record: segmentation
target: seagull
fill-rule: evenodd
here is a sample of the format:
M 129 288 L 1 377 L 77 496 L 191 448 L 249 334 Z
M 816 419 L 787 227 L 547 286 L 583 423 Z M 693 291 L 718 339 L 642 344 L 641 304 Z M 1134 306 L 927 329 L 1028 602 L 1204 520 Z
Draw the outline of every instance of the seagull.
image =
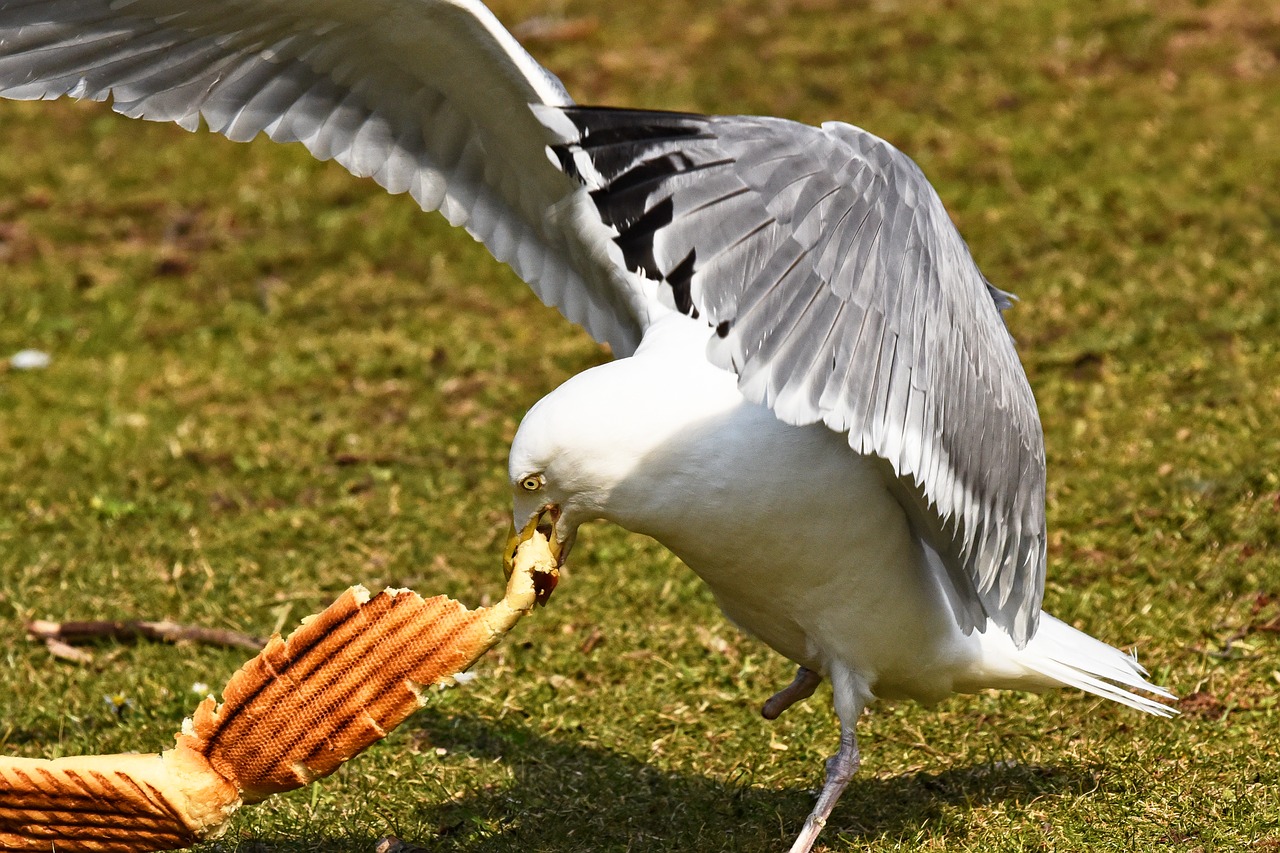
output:
M 829 680 L 841 733 L 823 788 L 790 851 L 808 853 L 860 763 L 855 724 L 875 699 L 936 701 L 954 692 L 1075 687 L 1154 715 L 1174 714 L 1136 659 L 1041 612 L 1046 563 L 1044 447 L 1037 407 L 1002 314 L 1013 298 L 986 281 L 926 177 L 906 155 L 867 131 L 837 121 L 815 127 L 770 117 L 718 116 L 579 106 L 480 2 L 467 0 L 0 0 L 0 95 L 17 99 L 111 99 L 114 111 L 246 141 L 260 135 L 303 146 L 461 226 L 567 318 L 610 347 L 617 359 L 571 378 L 531 408 L 513 441 L 509 468 L 516 543 L 536 529 L 550 535 L 562 564 L 582 523 L 603 519 L 658 540 L 706 581 L 727 618 L 798 665 L 795 680 L 764 703 L 772 719 Z

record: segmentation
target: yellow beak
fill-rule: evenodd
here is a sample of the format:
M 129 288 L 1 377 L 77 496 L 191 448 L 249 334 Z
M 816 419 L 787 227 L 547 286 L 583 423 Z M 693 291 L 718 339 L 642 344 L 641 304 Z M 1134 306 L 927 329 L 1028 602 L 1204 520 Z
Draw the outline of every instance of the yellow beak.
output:
M 505 547 L 503 557 L 504 574 L 509 580 L 514 570 L 514 561 L 517 550 L 537 532 L 541 532 L 546 538 L 557 569 L 564 562 L 563 545 L 556 537 L 556 524 L 560 516 L 559 506 L 549 504 L 540 509 L 528 522 L 522 530 L 518 531 L 513 528 Z M 557 571 L 550 573 L 536 573 L 534 579 L 538 603 L 544 606 L 558 583 L 559 576 Z

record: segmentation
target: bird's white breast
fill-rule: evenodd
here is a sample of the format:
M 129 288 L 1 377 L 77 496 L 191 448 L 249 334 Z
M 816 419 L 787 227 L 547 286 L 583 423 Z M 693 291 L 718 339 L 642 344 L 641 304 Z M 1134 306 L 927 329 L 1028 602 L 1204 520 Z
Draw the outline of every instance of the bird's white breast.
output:
M 596 368 L 578 379 L 605 389 L 626 388 L 625 398 L 603 393 L 598 402 L 617 423 L 612 433 L 613 451 L 634 460 L 601 506 L 603 517 L 661 541 L 709 584 L 725 613 L 736 623 L 794 661 L 825 673 L 837 662 L 856 671 L 877 694 L 933 699 L 950 692 L 953 673 L 975 654 L 975 643 L 959 631 L 946 601 L 941 574 L 930 567 L 899 503 L 887 489 L 881 465 L 852 451 L 843 437 L 820 424 L 800 427 L 783 424 L 768 409 L 745 401 L 737 390 L 735 377 L 710 365 L 702 355 L 706 331 L 680 318 L 681 323 L 658 324 L 635 356 Z

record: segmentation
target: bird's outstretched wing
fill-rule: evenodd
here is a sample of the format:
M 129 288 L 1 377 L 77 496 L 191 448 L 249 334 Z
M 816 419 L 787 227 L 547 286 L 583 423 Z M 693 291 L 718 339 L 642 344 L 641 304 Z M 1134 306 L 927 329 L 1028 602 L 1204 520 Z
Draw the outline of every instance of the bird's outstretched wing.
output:
M 1045 570 L 1043 446 L 1034 401 L 996 307 L 1005 298 L 983 280 L 931 187 L 910 161 L 884 142 L 845 124 L 813 129 L 785 121 L 577 109 L 556 79 L 532 59 L 477 0 L 0 0 L 0 95 L 13 98 L 112 98 L 117 112 L 197 128 L 202 118 L 212 130 L 239 141 L 264 133 L 278 141 L 299 141 L 321 160 L 330 158 L 466 228 L 561 312 L 625 356 L 655 317 L 675 309 L 711 325 L 711 359 L 738 372 L 744 392 L 793 424 L 821 421 L 849 436 L 853 449 L 885 459 L 913 519 L 950 569 L 972 627 L 991 617 L 1023 644 L 1034 630 Z M 546 157 L 551 144 L 564 171 Z
M 409 192 L 425 210 L 440 210 L 452 224 L 463 226 L 534 288 L 540 297 L 623 355 L 637 346 L 651 308 L 644 282 L 626 273 L 577 186 L 552 166 L 546 155 L 547 133 L 530 112 L 528 104 L 571 105 L 561 82 L 532 59 L 480 2 L 465 0 L 0 0 L 0 96 L 19 99 L 112 98 L 115 110 L 128 116 L 174 122 L 194 131 L 203 119 L 211 130 L 241 142 L 263 133 L 278 141 L 299 141 L 320 160 L 333 158 L 356 175 L 371 177 L 392 193 Z
M 855 127 L 833 123 L 816 128 L 778 119 L 695 115 L 584 108 L 539 108 L 537 113 L 562 141 L 554 148 L 564 169 L 585 184 L 630 269 L 658 283 L 665 303 L 709 325 L 712 362 L 737 372 L 743 393 L 794 425 L 821 422 L 848 436 L 852 449 L 888 461 L 893 483 L 916 526 L 941 557 L 958 589 L 968 627 L 982 627 L 989 617 L 1023 645 L 1035 630 L 1045 581 L 1044 444 L 1034 398 L 1000 314 L 1009 298 L 983 278 L 935 192 L 915 164 L 891 145 Z

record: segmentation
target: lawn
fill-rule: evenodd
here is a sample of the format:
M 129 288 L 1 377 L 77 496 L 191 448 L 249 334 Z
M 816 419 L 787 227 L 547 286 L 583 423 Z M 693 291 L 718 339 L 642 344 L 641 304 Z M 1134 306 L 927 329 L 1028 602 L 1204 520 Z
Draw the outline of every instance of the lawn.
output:
M 1181 718 L 1162 721 L 1076 693 L 957 696 L 936 707 L 878 705 L 860 727 L 864 763 L 819 843 L 825 850 L 1280 850 L 1280 192 L 1280 11 L 1256 0 L 905 2 L 818 0 L 613 4 L 597 0 L 504 0 L 495 9 L 581 102 L 850 121 L 885 137 L 916 159 L 938 189 L 988 278 L 1022 299 L 1007 315 L 1042 410 L 1049 461 L 1047 610 L 1115 645 L 1136 648 L 1156 679 L 1183 697 Z M 459 231 L 294 146 L 243 144 L 116 116 L 99 104 L 0 102 L 0 359 L 29 346 L 52 354 L 46 370 L 0 370 L 0 750 L 38 757 L 162 749 L 198 700 L 193 684 L 222 685 L 246 653 L 151 643 L 95 646 L 92 666 L 58 661 L 23 635 L 26 619 L 161 618 L 263 634 L 291 627 L 352 584 L 406 586 L 479 604 L 501 593 L 500 550 L 510 520 L 505 451 L 524 410 L 570 375 L 609 357 Z M 806 816 L 837 733 L 828 689 L 769 724 L 758 704 L 792 675 L 791 665 L 726 623 L 700 581 L 653 542 L 602 525 L 585 530 L 554 600 L 477 666 L 478 679 L 440 694 L 391 736 L 320 784 L 242 812 L 213 851 L 369 851 L 386 834 L 438 851 L 781 850 Z

